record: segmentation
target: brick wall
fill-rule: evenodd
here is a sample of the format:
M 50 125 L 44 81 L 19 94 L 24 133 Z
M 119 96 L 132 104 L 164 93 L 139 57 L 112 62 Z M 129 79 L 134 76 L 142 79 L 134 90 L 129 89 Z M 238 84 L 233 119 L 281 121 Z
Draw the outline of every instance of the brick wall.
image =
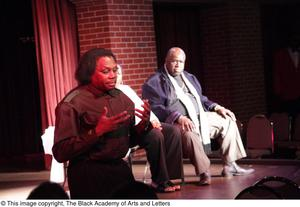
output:
M 231 98 L 233 107 L 243 119 L 248 120 L 253 115 L 259 113 L 266 114 L 266 101 L 264 71 L 264 66 L 261 28 L 260 5 L 255 1 L 240 1 L 234 0 L 229 6 L 229 33 L 231 34 L 229 38 L 230 46 L 230 65 L 232 76 L 231 87 Z
M 230 91 L 229 87 L 230 77 L 230 69 L 228 64 L 229 60 L 228 53 L 229 49 L 228 38 L 228 21 L 226 17 L 226 10 L 223 5 L 218 7 L 206 9 L 201 12 L 200 21 L 201 28 L 202 50 L 204 77 L 203 83 L 202 84 L 205 89 L 205 93 L 210 99 L 215 101 L 222 105 L 229 107 L 231 106 Z
M 91 48 L 98 47 L 111 48 L 117 57 L 118 61 L 123 67 L 123 77 L 125 84 L 128 84 L 140 94 L 141 90 L 140 88 L 142 84 L 154 71 L 157 68 L 154 25 L 153 21 L 152 0 L 74 0 L 72 2 L 76 5 L 76 9 L 78 21 L 78 30 L 80 49 L 81 54 Z
M 262 40 L 260 20 L 260 5 L 255 1 L 247 1 L 233 0 L 228 3 L 203 11 L 201 19 L 203 35 L 203 50 L 205 74 L 205 81 L 206 95 L 212 99 L 233 110 L 239 119 L 245 124 L 251 116 L 258 113 L 266 113 L 266 100 L 263 61 Z

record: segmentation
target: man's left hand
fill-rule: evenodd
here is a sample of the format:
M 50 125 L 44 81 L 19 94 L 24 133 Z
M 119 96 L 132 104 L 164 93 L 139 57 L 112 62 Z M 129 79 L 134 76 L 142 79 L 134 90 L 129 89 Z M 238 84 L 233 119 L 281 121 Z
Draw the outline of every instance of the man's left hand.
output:
M 226 108 L 219 105 L 217 105 L 214 110 L 216 111 L 214 112 L 216 112 L 224 118 L 226 118 L 226 115 L 230 117 L 233 121 L 236 121 L 236 118 L 233 112 L 228 109 L 226 109 Z

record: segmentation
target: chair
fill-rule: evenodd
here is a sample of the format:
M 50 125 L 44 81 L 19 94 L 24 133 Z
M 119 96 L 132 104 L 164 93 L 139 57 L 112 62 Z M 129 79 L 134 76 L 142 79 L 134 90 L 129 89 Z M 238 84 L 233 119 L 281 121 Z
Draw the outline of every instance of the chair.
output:
M 292 141 L 293 145 L 296 149 L 295 155 L 296 159 L 300 159 L 300 112 L 296 117 L 294 121 L 293 127 L 294 131 L 294 132 L 292 136 Z
M 127 153 L 123 159 L 123 160 L 127 161 L 128 164 L 132 171 L 133 169 L 132 167 L 133 163 L 133 159 L 136 159 L 145 160 L 146 163 L 145 164 L 143 177 L 142 179 L 145 184 L 147 178 L 146 178 L 148 170 L 150 165 L 146 157 L 146 153 L 144 149 L 138 145 L 135 146 L 130 148 L 129 149 Z
M 267 186 L 249 186 L 240 192 L 235 198 L 236 199 L 282 199 L 281 195 L 279 194 L 271 188 Z
M 299 185 L 294 182 L 293 181 L 283 177 L 277 176 L 266 176 L 254 184 L 254 186 L 263 186 L 271 188 L 278 194 L 279 194 L 281 198 L 286 199 L 299 199 L 300 197 L 300 189 Z
M 300 138 L 299 136 L 299 141 L 295 140 L 297 135 L 295 137 L 296 131 L 296 120 L 293 121 L 291 116 L 290 116 L 286 113 L 272 113 L 269 119 L 273 122 L 274 126 L 274 142 L 275 146 L 276 156 L 283 158 L 289 158 L 293 159 L 297 156 L 296 153 L 297 149 L 300 149 Z M 294 130 L 292 130 L 292 122 L 294 122 L 293 126 Z M 300 136 L 300 131 L 298 128 L 299 132 L 298 131 L 299 135 Z M 294 131 L 294 133 L 291 132 Z M 300 127 L 300 122 L 299 124 Z M 300 117 L 299 120 L 300 121 Z
M 263 156 L 272 154 L 274 151 L 274 143 L 273 128 L 273 124 L 267 119 L 265 115 L 257 114 L 259 115 L 256 115 L 252 116 L 248 122 L 247 129 L 247 152 L 249 157 L 252 158 L 259 158 Z
M 286 178 L 278 176 L 266 176 L 261 179 L 253 184 L 253 185 L 248 187 L 239 193 L 235 198 L 236 199 L 299 199 L 300 197 L 300 189 L 299 185 L 292 181 Z
M 46 164 L 46 169 L 49 170 L 50 170 L 50 181 L 53 182 L 58 183 L 62 183 L 62 185 L 63 187 L 66 181 L 66 168 L 64 163 L 58 163 L 53 156 L 52 152 L 52 148 L 54 141 L 54 131 L 55 127 L 53 126 L 49 126 L 45 131 L 45 132 L 42 136 L 42 141 L 45 154 L 45 155 L 49 155 L 45 158 L 50 157 L 51 157 L 51 159 L 47 159 L 45 160 Z
M 143 148 L 138 145 L 135 146 L 129 149 L 127 153 L 123 159 L 124 160 L 128 162 L 129 167 L 133 170 L 132 166 L 133 164 L 133 160 L 137 161 L 135 162 L 140 161 L 145 162 L 144 172 L 143 175 L 142 180 L 145 184 L 147 182 L 147 178 L 148 170 L 150 169 L 150 165 L 148 161 L 146 156 L 146 152 L 144 148 Z M 181 182 L 183 186 L 185 183 L 184 172 L 182 172 Z
M 43 147 L 45 155 L 44 154 L 45 168 L 46 170 L 50 170 L 51 169 L 52 155 L 52 148 L 54 140 L 54 126 L 49 126 L 45 131 L 43 135 L 41 136 L 42 142 Z
M 275 142 L 280 141 L 290 141 L 291 139 L 291 119 L 287 113 L 272 113 L 269 119 L 273 122 L 274 134 L 274 140 Z
M 292 137 L 292 141 L 299 141 L 300 143 L 300 114 L 298 114 L 295 119 L 294 122 L 294 132 Z

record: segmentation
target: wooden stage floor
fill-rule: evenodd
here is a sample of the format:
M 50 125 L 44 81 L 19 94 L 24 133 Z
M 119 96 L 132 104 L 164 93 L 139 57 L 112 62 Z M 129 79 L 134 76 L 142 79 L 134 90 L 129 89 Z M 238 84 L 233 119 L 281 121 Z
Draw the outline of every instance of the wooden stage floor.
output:
M 170 193 L 159 193 L 158 196 L 161 199 L 233 199 L 244 189 L 250 186 L 265 176 L 279 176 L 287 178 L 295 182 L 300 185 L 300 161 L 294 160 L 245 160 L 239 164 L 244 167 L 251 167 L 255 169 L 255 173 L 247 176 L 237 176 L 229 178 L 225 178 L 220 175 L 222 168 L 221 162 L 217 160 L 212 162 L 211 168 L 212 182 L 210 186 L 198 186 L 196 182 L 200 179 L 195 176 L 193 166 L 188 163 L 184 163 L 185 183 L 182 187 L 181 191 Z M 49 171 L 40 171 L 38 172 L 20 172 L 0 173 L 0 199 L 26 199 L 26 198 L 32 189 L 42 182 L 49 180 L 50 175 Z M 141 181 L 143 180 L 145 164 L 140 162 L 133 165 L 133 172 L 136 179 Z M 146 184 L 151 182 L 150 176 L 151 177 L 149 169 L 146 176 Z M 175 182 L 180 182 L 180 180 L 175 180 Z

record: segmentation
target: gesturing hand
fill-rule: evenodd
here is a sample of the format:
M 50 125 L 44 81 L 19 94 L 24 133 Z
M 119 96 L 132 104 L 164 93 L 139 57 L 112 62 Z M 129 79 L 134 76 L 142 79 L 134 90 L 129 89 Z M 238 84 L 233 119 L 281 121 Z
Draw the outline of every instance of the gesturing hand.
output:
M 152 127 L 157 129 L 162 130 L 162 128 L 161 123 L 157 120 L 155 119 L 151 121 Z
M 107 117 L 107 113 L 108 111 L 107 107 L 104 107 L 104 109 L 102 113 L 100 114 L 96 127 L 95 131 L 98 136 L 102 135 L 113 130 L 117 129 L 119 126 L 130 118 L 130 115 L 126 112 L 128 111 L 124 111 L 116 115 L 111 117 Z
M 149 105 L 148 100 L 143 100 L 143 104 L 142 106 L 144 110 L 141 110 L 136 108 L 135 111 L 135 115 L 140 118 L 143 122 L 147 122 L 147 124 L 150 120 L 150 111 L 151 113 L 150 107 L 150 103 Z

